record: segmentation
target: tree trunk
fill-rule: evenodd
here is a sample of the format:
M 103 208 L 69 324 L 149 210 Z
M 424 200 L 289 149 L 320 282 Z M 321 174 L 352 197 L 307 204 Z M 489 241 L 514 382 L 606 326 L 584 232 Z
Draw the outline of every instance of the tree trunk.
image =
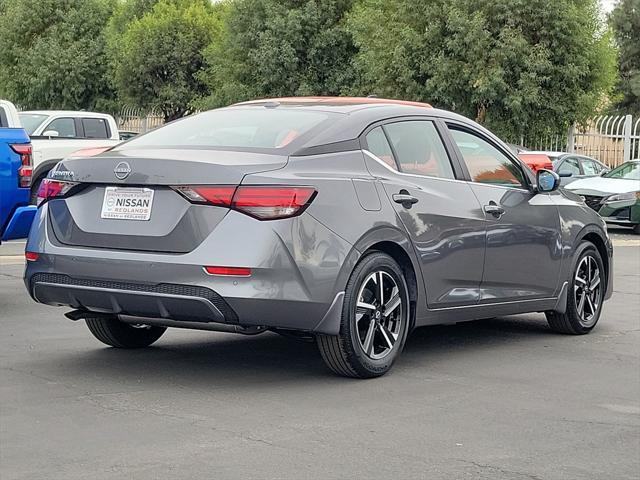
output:
M 475 121 L 478 123 L 482 124 L 485 122 L 487 107 L 486 109 L 486 105 L 482 104 L 479 104 L 477 108 L 477 115 Z

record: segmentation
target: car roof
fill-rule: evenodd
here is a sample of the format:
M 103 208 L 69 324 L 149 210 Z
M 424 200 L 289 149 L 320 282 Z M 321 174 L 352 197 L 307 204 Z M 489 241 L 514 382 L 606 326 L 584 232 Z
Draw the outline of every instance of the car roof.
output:
M 381 105 L 401 105 L 425 108 L 433 108 L 430 104 L 422 102 L 410 101 L 395 99 L 389 99 L 374 97 L 319 96 L 302 96 L 298 97 L 286 97 L 270 98 L 254 100 L 239 103 L 234 105 L 269 105 L 312 106 L 317 105 L 325 107 L 343 107 L 339 110 L 344 110 L 351 111 L 372 106 Z
M 45 115 L 49 116 L 54 115 L 62 115 L 85 116 L 106 117 L 110 116 L 107 114 L 92 112 L 82 111 L 60 110 L 30 110 L 28 111 L 22 111 L 18 114 L 28 114 Z

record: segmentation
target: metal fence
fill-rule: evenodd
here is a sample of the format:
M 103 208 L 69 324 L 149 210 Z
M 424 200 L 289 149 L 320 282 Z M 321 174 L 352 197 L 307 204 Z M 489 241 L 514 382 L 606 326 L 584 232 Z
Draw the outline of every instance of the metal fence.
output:
M 140 133 L 144 133 L 150 130 L 158 127 L 164 124 L 164 119 L 161 113 L 153 108 L 151 111 L 144 111 L 141 109 L 133 107 L 123 107 L 119 114 L 115 116 L 119 130 Z
M 523 138 L 520 143 L 531 150 L 557 151 L 564 151 L 593 157 L 610 166 L 614 167 L 626 161 L 640 157 L 640 117 L 635 118 L 631 115 L 611 116 L 599 116 L 590 120 L 583 125 L 577 125 L 570 127 L 566 135 L 549 135 L 531 139 Z

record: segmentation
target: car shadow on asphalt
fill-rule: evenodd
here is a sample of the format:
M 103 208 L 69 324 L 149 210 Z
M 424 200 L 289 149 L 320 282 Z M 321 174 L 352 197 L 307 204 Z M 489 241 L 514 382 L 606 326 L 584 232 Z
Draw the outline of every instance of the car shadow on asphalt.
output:
M 140 382 L 143 377 L 145 385 L 175 383 L 185 386 L 226 385 L 236 388 L 255 388 L 257 383 L 268 385 L 303 381 L 314 382 L 320 378 L 330 382 L 349 381 L 333 375 L 324 365 L 315 344 L 301 342 L 270 333 L 253 336 L 201 333 L 202 337 L 195 340 L 192 335 L 173 338 L 170 330 L 155 346 L 139 350 L 125 350 L 95 346 L 70 354 L 60 352 L 55 365 L 56 370 L 62 366 L 65 376 L 98 376 L 108 382 Z M 454 325 L 417 328 L 409 339 L 399 363 L 400 369 L 405 359 L 409 368 L 427 368 L 436 360 L 463 352 L 468 357 L 491 349 L 498 351 L 516 342 L 537 342 L 542 337 L 557 336 L 549 330 L 543 316 L 529 315 L 468 322 Z

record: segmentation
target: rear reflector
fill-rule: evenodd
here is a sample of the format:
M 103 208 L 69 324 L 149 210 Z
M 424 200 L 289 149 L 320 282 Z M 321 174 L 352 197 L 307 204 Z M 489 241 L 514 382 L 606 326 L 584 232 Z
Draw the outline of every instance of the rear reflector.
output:
M 272 220 L 292 217 L 301 214 L 314 198 L 316 191 L 313 187 L 299 186 L 241 186 L 237 187 L 231 186 L 206 186 L 174 186 L 173 188 L 191 202 L 226 207 L 239 211 L 260 220 Z
M 25 259 L 28 261 L 37 261 L 39 257 L 39 254 L 36 252 L 31 252 L 27 251 L 26 253 L 25 251 Z
M 46 178 L 41 183 L 38 191 L 37 202 L 38 205 L 42 204 L 43 202 L 52 198 L 61 197 L 65 196 L 70 190 L 78 184 L 77 182 L 62 181 Z
M 247 277 L 251 275 L 251 269 L 244 267 L 233 267 L 211 266 L 205 266 L 204 269 L 208 274 L 213 275 L 230 276 L 234 276 Z

